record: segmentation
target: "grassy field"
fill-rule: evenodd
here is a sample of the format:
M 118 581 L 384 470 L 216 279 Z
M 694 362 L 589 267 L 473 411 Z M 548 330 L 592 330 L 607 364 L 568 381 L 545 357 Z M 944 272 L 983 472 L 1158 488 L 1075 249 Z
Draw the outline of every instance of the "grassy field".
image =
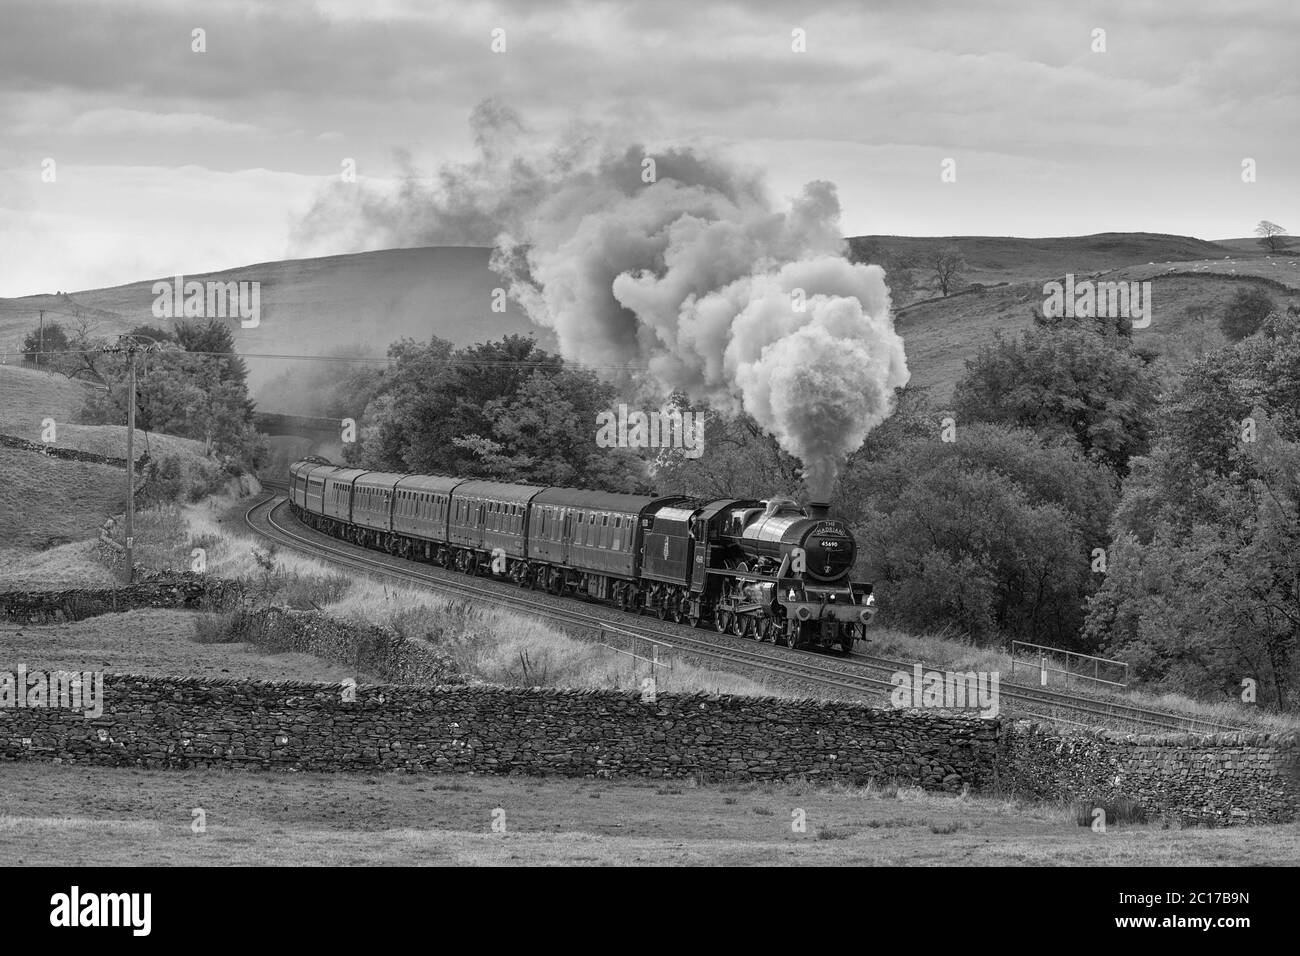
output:
M 5 489 L 3 502 L 0 506 L 0 540 L 7 549 L 40 549 L 95 537 L 107 516 L 122 511 L 125 501 L 124 469 L 89 463 L 50 458 L 37 453 L 0 448 L 0 487 Z
M 11 589 L 42 590 L 64 588 L 109 586 L 122 583 L 121 577 L 98 559 L 95 553 L 96 541 L 90 540 L 60 545 L 45 550 L 9 549 L 0 550 L 0 590 Z
M 365 685 L 380 682 L 372 675 L 325 661 L 305 653 L 268 654 L 246 644 L 205 644 L 194 640 L 200 612 L 164 610 L 131 610 L 63 624 L 37 626 L 0 624 L 0 672 L 12 672 L 18 663 L 26 663 L 29 669 L 93 671 L 162 676 L 221 677 L 255 680 L 298 680 L 334 683 L 349 677 Z
M 68 379 L 60 374 L 20 366 L 0 365 L 0 433 L 33 441 L 110 457 L 126 458 L 126 430 L 124 426 L 78 424 L 85 401 L 93 387 L 81 381 Z M 138 458 L 147 451 L 156 459 L 168 454 L 175 454 L 187 459 L 206 458 L 202 442 L 136 429 L 134 454 Z M 54 419 L 56 431 L 53 441 L 46 441 L 43 421 L 46 417 Z
M 92 387 L 83 382 L 67 378 L 60 374 L 17 365 L 3 364 L 0 368 L 0 432 L 39 442 L 42 418 L 51 417 L 58 423 L 77 422 Z
M 1300 828 L 1277 826 L 1211 830 L 1164 828 L 1160 823 L 1110 827 L 1102 834 L 1076 824 L 1073 808 L 990 798 L 935 795 L 912 788 L 742 784 L 395 774 L 278 774 L 232 771 L 153 771 L 18 762 L 0 774 L 0 859 L 22 865 L 707 865 L 1014 865 L 1187 865 L 1226 866 L 1292 865 L 1300 855 Z M 194 810 L 202 810 L 206 832 L 193 833 Z M 805 832 L 793 832 L 794 811 L 804 810 Z M 504 833 L 490 829 L 497 809 L 504 811 Z
M 7 492 L 0 512 L 0 588 L 31 580 L 38 567 L 53 575 L 52 585 L 66 583 L 76 566 L 88 566 L 81 551 L 39 555 L 38 550 L 94 538 L 107 516 L 120 513 L 125 507 L 125 471 L 119 468 L 46 457 L 38 453 L 0 448 L 0 479 Z M 126 458 L 126 427 L 76 424 L 90 386 L 55 373 L 0 364 L 0 434 L 116 458 Z M 147 453 L 157 460 L 172 454 L 180 458 L 183 487 L 206 485 L 209 477 L 220 473 L 216 462 L 206 457 L 202 442 L 136 430 L 134 454 L 137 459 Z M 54 419 L 55 439 L 46 443 L 44 419 Z M 91 569 L 88 584 L 98 577 Z M 151 492 L 146 486 L 144 501 Z
M 1000 674 L 1003 681 L 1025 684 L 1038 684 L 1037 659 L 1019 654 L 1014 662 L 1008 649 L 980 646 L 943 636 L 910 634 L 891 628 L 873 628 L 868 631 L 869 643 L 858 652 L 906 662 L 920 661 L 929 668 L 959 672 L 973 671 Z M 1049 687 L 1053 690 L 1115 700 L 1119 702 L 1262 730 L 1283 731 L 1300 729 L 1300 715 L 1265 710 L 1233 700 L 1214 702 L 1195 700 L 1179 694 L 1157 694 L 1140 690 L 1114 691 L 1074 679 L 1067 683 L 1061 674 L 1049 673 Z M 1058 658 L 1048 666 L 1062 667 Z

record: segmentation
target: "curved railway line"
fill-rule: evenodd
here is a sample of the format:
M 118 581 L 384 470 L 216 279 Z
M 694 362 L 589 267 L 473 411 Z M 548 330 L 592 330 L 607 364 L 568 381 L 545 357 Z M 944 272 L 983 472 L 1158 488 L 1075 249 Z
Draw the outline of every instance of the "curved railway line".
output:
M 730 664 L 834 692 L 838 696 L 856 696 L 879 701 L 895 687 L 889 676 L 899 671 L 911 672 L 915 662 L 896 661 L 872 655 L 855 654 L 845 658 L 825 658 L 772 645 L 736 646 L 742 639 L 711 633 L 709 639 L 700 638 L 690 627 L 655 620 L 653 626 L 629 622 L 624 614 L 566 598 L 539 600 L 502 582 L 473 578 L 366 549 L 303 527 L 291 516 L 286 524 L 280 520 L 286 487 L 282 482 L 264 481 L 263 486 L 275 492 L 245 509 L 244 524 L 257 535 L 301 553 L 370 574 L 470 598 L 515 612 L 530 613 L 566 628 L 573 628 L 629 643 L 638 641 L 705 661 Z M 1010 716 L 1045 720 L 1082 727 L 1101 724 L 1136 731 L 1220 732 L 1241 730 L 1239 726 L 1147 708 L 1117 701 L 1070 694 L 1002 681 L 999 690 L 1000 705 Z

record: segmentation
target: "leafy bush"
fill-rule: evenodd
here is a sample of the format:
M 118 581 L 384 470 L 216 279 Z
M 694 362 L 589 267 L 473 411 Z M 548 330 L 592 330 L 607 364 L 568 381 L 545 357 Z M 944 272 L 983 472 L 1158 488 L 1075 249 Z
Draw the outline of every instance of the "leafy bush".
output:
M 988 425 L 961 427 L 955 442 L 920 440 L 903 443 L 880 460 L 859 464 L 845 479 L 845 495 L 860 498 L 859 575 L 875 583 L 882 607 L 879 623 L 923 629 L 955 626 L 983 645 L 997 642 L 1005 635 L 1026 635 L 1065 647 L 1075 644 L 1083 620 L 1082 601 L 1098 584 L 1092 572 L 1092 550 L 1106 544 L 1106 526 L 1115 502 L 1113 479 L 1103 466 L 1089 460 L 1071 443 L 1047 444 L 1029 432 Z
M 967 363 L 967 373 L 955 389 L 953 401 L 957 422 L 981 421 L 1031 429 L 1048 439 L 1063 436 L 1072 437 L 1089 454 L 1124 475 L 1130 458 L 1147 450 L 1157 395 L 1156 376 L 1126 336 L 1089 327 L 1038 327 L 1026 331 L 1020 341 L 998 339 Z
M 211 460 L 195 458 L 172 453 L 150 462 L 147 468 L 148 481 L 144 490 L 145 499 L 149 501 L 165 502 L 180 501 L 196 502 L 219 491 L 229 476 L 219 463 Z
M 1277 306 L 1261 286 L 1251 285 L 1238 291 L 1227 307 L 1220 321 L 1220 328 L 1230 342 L 1238 342 L 1258 332 L 1263 326 L 1268 316 L 1276 311 Z

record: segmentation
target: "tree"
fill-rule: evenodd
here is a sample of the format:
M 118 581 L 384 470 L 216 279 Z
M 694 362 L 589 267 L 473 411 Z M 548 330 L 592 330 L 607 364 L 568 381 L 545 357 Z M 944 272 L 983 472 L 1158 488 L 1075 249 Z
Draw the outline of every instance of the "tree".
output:
M 148 324 L 141 324 L 132 329 L 128 334 L 138 342 L 147 343 L 163 343 L 175 341 L 175 336 L 172 330 Z
M 1270 315 L 1258 335 L 1193 362 L 1161 408 L 1157 421 L 1157 439 L 1148 456 L 1135 459 L 1112 524 L 1113 544 L 1105 583 L 1088 605 L 1088 638 L 1134 664 L 1138 678 L 1156 685 L 1239 699 L 1245 677 L 1256 683 L 1260 701 L 1294 709 L 1298 683 L 1296 647 L 1300 632 L 1300 378 L 1300 314 Z
M 781 449 L 775 439 L 746 414 L 729 419 L 704 407 L 705 421 L 704 454 L 694 459 L 678 453 L 660 455 L 655 467 L 654 484 L 661 491 L 687 494 L 707 499 L 734 498 L 764 499 L 779 495 L 800 496 L 803 492 L 803 476 L 798 459 Z
M 252 405 L 243 376 L 243 362 L 233 350 L 233 339 L 219 321 L 186 327 L 183 339 L 196 347 L 195 353 L 174 345 L 159 352 L 149 352 L 137 358 L 137 427 L 203 441 L 209 450 L 229 456 L 246 469 L 254 468 L 265 451 L 252 424 Z M 124 424 L 129 390 L 127 357 L 120 354 L 99 355 L 99 370 L 108 388 L 90 395 L 84 415 L 88 423 Z M 184 323 L 177 326 L 180 335 Z
M 943 296 L 949 295 L 962 281 L 962 274 L 967 266 L 961 253 L 955 246 L 933 250 L 927 255 L 926 263 Z
M 565 368 L 535 369 L 513 395 L 489 402 L 485 410 L 492 424 L 489 435 L 474 434 L 453 439 L 453 445 L 473 454 L 478 460 L 477 473 L 507 481 L 628 492 L 648 491 L 645 462 L 630 448 L 600 448 L 594 440 L 597 414 L 613 403 L 614 390 L 588 371 Z
M 985 421 L 1032 429 L 1045 437 L 1070 436 L 1086 451 L 1122 475 L 1126 472 L 1130 458 L 1147 450 L 1156 400 L 1157 380 L 1154 372 L 1125 337 L 1105 335 L 1090 327 L 1034 328 L 1026 331 L 1018 342 L 998 337 L 966 363 L 967 373 L 955 389 L 953 400 L 957 421 Z
M 1122 506 L 1116 513 L 1117 535 L 1104 585 L 1089 602 L 1086 633 L 1109 656 L 1121 656 L 1133 665 L 1136 678 L 1158 687 L 1241 701 L 1243 686 L 1254 686 L 1258 701 L 1287 711 L 1297 707 L 1297 645 L 1300 640 L 1300 444 L 1281 439 L 1263 418 L 1258 440 L 1247 444 L 1245 454 L 1251 459 L 1250 478 L 1204 479 L 1205 497 L 1219 497 L 1218 515 L 1192 524 L 1158 523 L 1154 537 L 1145 543 L 1123 527 L 1133 510 Z
M 352 463 L 381 469 L 498 478 L 535 483 L 602 487 L 609 490 L 642 491 L 646 486 L 646 463 L 640 456 L 625 449 L 603 449 L 596 444 L 597 413 L 615 403 L 615 390 L 588 372 L 566 367 L 561 358 L 539 349 L 531 338 L 512 335 L 499 341 L 458 349 L 436 337 L 424 346 L 407 338 L 389 347 L 390 362 L 373 389 L 360 424 L 360 441 L 345 456 Z
M 1091 567 L 1093 549 L 1107 544 L 1106 527 L 1115 499 L 1113 476 L 1069 441 L 1046 442 L 1027 430 L 978 423 L 959 428 L 954 442 L 933 437 L 901 443 L 876 460 L 857 462 L 842 483 L 844 496 L 861 502 L 860 518 L 853 523 L 859 547 L 858 574 L 875 582 L 885 622 L 920 629 L 957 627 L 982 644 L 993 644 L 1005 637 L 1034 635 L 1058 646 L 1076 646 L 1083 620 L 1082 601 L 1099 583 Z
M 904 304 L 914 297 L 916 284 L 913 272 L 917 264 L 907 255 L 890 251 L 879 242 L 865 237 L 853 237 L 848 240 L 849 250 L 848 259 L 854 263 L 872 264 L 879 265 L 885 272 L 885 280 L 890 292 L 892 301 L 895 306 Z
M 1277 306 L 1261 286 L 1254 285 L 1238 290 L 1226 309 L 1220 321 L 1220 328 L 1230 342 L 1238 342 L 1260 330 L 1266 318 L 1277 310 Z
M 243 388 L 247 379 L 247 365 L 235 348 L 234 338 L 229 324 L 215 319 L 210 319 L 205 323 L 176 322 L 173 339 L 187 352 L 204 355 L 214 369 L 219 381 L 233 383 Z
M 1254 232 L 1259 238 L 1259 244 L 1272 252 L 1276 252 L 1288 246 L 1287 230 L 1276 224 L 1266 220 L 1260 220 Z
M 68 335 L 59 323 L 51 321 L 40 324 L 24 339 L 22 350 L 25 361 L 38 367 L 48 368 L 56 365 L 56 356 L 48 353 L 66 352 L 70 345 Z

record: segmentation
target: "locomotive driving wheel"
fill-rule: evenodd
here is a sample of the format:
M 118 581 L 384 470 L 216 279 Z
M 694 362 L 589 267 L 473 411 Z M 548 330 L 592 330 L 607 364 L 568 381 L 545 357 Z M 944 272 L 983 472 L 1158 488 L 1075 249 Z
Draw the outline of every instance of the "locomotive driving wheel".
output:
M 730 632 L 733 636 L 740 637 L 746 637 L 750 621 L 748 616 L 737 613 L 732 615 L 732 619 L 730 628 Z
M 680 624 L 686 623 L 689 612 L 689 598 L 684 592 L 676 591 L 671 596 L 673 615 L 673 622 Z
M 658 620 L 663 621 L 668 619 L 670 615 L 670 595 L 663 591 L 657 589 L 651 593 L 650 598 L 653 603 L 655 616 Z
M 715 629 L 720 633 L 725 633 L 729 631 L 732 623 L 733 614 L 729 611 L 721 608 L 716 608 L 714 614 L 714 621 Z
M 755 624 L 754 637 L 760 642 L 764 642 L 768 640 L 772 629 L 772 622 L 770 618 L 764 617 L 760 617 Z

